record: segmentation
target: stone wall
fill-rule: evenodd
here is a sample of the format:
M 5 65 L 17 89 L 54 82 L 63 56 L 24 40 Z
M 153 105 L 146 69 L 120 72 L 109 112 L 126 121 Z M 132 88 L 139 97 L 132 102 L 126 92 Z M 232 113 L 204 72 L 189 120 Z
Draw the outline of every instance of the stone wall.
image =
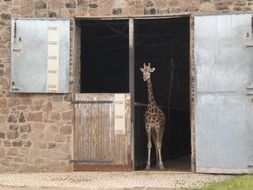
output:
M 70 161 L 73 149 L 72 139 L 73 125 L 73 106 L 71 102 L 72 93 L 66 95 L 44 94 L 18 94 L 9 92 L 10 74 L 10 39 L 11 17 L 52 18 L 73 18 L 76 16 L 82 16 L 86 17 L 95 16 L 103 16 L 152 15 L 164 15 L 199 12 L 224 12 L 249 11 L 253 10 L 253 0 L 0 0 L 0 171 L 71 171 L 71 166 Z M 70 86 L 71 92 L 73 92 L 75 79 L 74 72 L 74 47 L 73 38 L 74 34 L 73 29 L 74 24 L 72 19 L 71 32 L 71 53 L 70 70 Z

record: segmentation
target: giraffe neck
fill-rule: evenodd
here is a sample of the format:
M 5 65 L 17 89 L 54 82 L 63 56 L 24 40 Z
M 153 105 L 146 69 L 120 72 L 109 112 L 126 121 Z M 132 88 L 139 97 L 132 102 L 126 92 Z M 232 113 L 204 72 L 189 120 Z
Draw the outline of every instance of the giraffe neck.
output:
M 147 81 L 148 95 L 148 104 L 155 104 L 156 106 L 156 102 L 154 98 L 152 84 L 151 79 L 150 77 Z

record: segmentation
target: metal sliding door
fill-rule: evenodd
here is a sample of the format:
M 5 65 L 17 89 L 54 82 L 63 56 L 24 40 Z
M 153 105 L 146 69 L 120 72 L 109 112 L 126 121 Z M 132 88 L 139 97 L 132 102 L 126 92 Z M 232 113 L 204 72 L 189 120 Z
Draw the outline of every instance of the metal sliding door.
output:
M 210 173 L 253 173 L 253 47 L 253 38 L 252 31 L 253 20 L 251 14 L 238 14 L 234 15 L 195 16 L 195 55 L 196 77 L 196 113 L 195 117 L 196 125 L 196 166 L 197 172 Z

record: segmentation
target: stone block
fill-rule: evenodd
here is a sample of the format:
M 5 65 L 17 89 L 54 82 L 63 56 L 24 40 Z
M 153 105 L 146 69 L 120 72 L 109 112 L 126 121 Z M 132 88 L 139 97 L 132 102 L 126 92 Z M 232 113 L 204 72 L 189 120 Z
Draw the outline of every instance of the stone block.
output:
M 0 98 L 0 108 L 4 108 L 7 107 L 7 99 L 3 98 Z
M 48 149 L 54 149 L 56 147 L 56 143 L 49 143 L 48 145 Z
M 147 9 L 145 7 L 144 12 L 144 14 L 147 15 L 155 15 L 156 13 L 156 9 L 155 8 Z
M 65 137 L 61 135 L 56 135 L 55 138 L 55 142 L 64 142 L 65 141 Z
M 154 1 L 152 0 L 144 0 L 144 6 L 147 7 L 154 7 Z
M 47 131 L 51 133 L 52 132 L 58 132 L 59 127 L 56 125 L 50 125 L 47 127 Z
M 0 158 L 6 157 L 5 156 L 5 149 L 1 147 L 0 148 Z
M 10 114 L 7 121 L 10 123 L 17 123 L 17 120 L 15 115 L 11 114 Z
M 41 106 L 45 103 L 45 99 L 36 99 L 34 100 L 33 101 L 33 105 L 37 106 Z
M 28 134 L 21 134 L 20 137 L 20 139 L 24 140 L 28 139 Z
M 65 7 L 68 8 L 76 8 L 76 2 L 75 1 L 71 1 L 73 2 L 65 3 Z
M 31 125 L 29 124 L 24 124 L 26 125 L 21 125 L 20 128 L 20 133 L 27 133 L 31 132 Z
M 122 13 L 122 9 L 120 8 L 115 8 L 117 9 L 113 9 L 112 12 L 113 15 L 121 15 Z
M 11 14 L 7 13 L 2 13 L 1 15 L 1 19 L 4 20 L 10 20 L 11 18 Z
M 49 132 L 44 135 L 43 133 L 43 136 L 45 140 L 45 142 L 50 142 L 54 141 L 55 136 L 54 133 L 50 132 Z
M 76 15 L 80 16 L 85 15 L 86 15 L 87 11 L 87 8 L 78 8 L 76 11 Z M 66 95 L 64 98 L 65 101 L 69 101 L 65 99 Z
M 155 7 L 158 8 L 166 8 L 167 6 L 167 1 L 161 0 L 155 0 L 154 3 L 155 3 Z
M 42 149 L 46 149 L 47 148 L 47 144 L 45 143 L 39 143 L 39 148 Z
M 40 150 L 36 149 L 31 149 L 31 156 L 34 157 L 40 157 Z
M 43 131 L 45 127 L 45 124 L 43 123 L 36 123 L 32 124 L 32 126 L 33 130 L 38 131 Z
M 121 8 L 120 9 L 128 8 L 128 4 L 127 0 L 113 0 L 112 3 L 112 7 L 116 9 L 117 9 Z
M 9 130 L 16 131 L 18 130 L 19 126 L 15 124 L 13 126 L 13 124 L 9 126 Z
M 43 112 L 32 112 L 28 113 L 27 121 L 28 120 L 29 121 L 38 121 L 42 122 L 43 118 Z
M 59 147 L 62 151 L 62 152 L 67 153 L 71 153 L 70 144 L 60 144 Z
M 62 112 L 63 110 L 67 110 L 68 108 L 68 104 L 67 103 L 59 102 L 54 102 L 53 105 L 53 111 L 56 112 Z
M 13 156 L 17 155 L 18 151 L 18 149 L 16 148 L 11 148 L 7 151 L 7 155 L 12 156 Z
M 12 144 L 14 147 L 21 147 L 23 143 L 21 140 L 15 140 L 17 141 L 13 141 Z
M 89 6 L 89 8 L 97 8 L 98 6 L 98 4 L 92 3 L 90 3 Z
M 10 139 L 17 139 L 19 135 L 17 131 L 10 131 L 8 132 L 7 133 L 7 138 Z
M 21 112 L 19 116 L 19 121 L 20 123 L 24 123 L 26 120 L 23 112 Z
M 8 107 L 16 106 L 20 105 L 20 99 L 16 97 L 11 97 L 9 98 L 8 99 Z
M 46 112 L 48 112 L 52 110 L 52 104 L 53 103 L 50 102 L 46 103 L 46 104 L 42 106 L 42 110 Z
M 56 0 L 58 1 L 54 0 L 48 0 L 48 5 L 49 9 L 54 10 L 59 10 L 64 8 L 64 2 L 62 1 Z
M 229 9 L 228 4 L 229 3 L 223 2 L 218 2 L 220 3 L 215 3 L 216 10 L 221 11 Z
M 70 94 L 66 94 L 64 97 L 64 101 L 66 101 L 71 102 L 72 100 L 72 95 Z
M 0 161 L 1 164 L 5 166 L 9 166 L 10 162 L 10 160 L 8 159 L 4 159 Z
M 73 112 L 71 111 L 65 111 L 67 112 L 63 112 L 62 115 L 62 120 L 72 120 L 73 118 Z
M 42 108 L 42 106 L 31 106 L 30 109 L 30 111 L 40 111 Z
M 20 148 L 19 151 L 19 155 L 24 155 L 28 156 L 30 152 L 30 149 L 26 148 Z
M 72 132 L 72 126 L 67 126 L 69 125 L 65 126 L 62 126 L 60 129 L 60 134 L 63 135 L 70 135 Z
M 57 13 L 54 11 L 49 11 L 48 14 L 49 17 L 52 18 L 56 18 L 57 17 Z
M 47 5 L 44 1 L 40 0 L 38 1 L 36 1 L 34 6 L 36 10 L 37 9 L 46 9 L 47 7 Z
M 204 2 L 206 3 L 201 4 L 199 10 L 202 12 L 214 12 L 215 11 L 215 7 L 213 3 L 208 2 Z
M 78 6 L 83 7 L 87 7 L 88 4 L 87 0 L 77 0 L 77 2 Z
M 17 110 L 23 111 L 27 109 L 29 107 L 25 106 L 19 106 L 18 105 Z
M 5 148 L 6 147 L 10 147 L 11 145 L 10 141 L 9 140 L 5 140 L 4 143 Z
M 48 10 L 46 9 L 43 9 L 39 10 L 35 10 L 35 17 L 48 17 Z
M 44 162 L 45 162 L 45 160 L 41 158 L 38 158 L 34 160 L 35 165 L 36 164 L 40 164 Z
M 8 79 L 4 77 L 0 77 L 0 85 L 7 86 L 9 85 Z M 0 108 L 1 106 L 1 98 L 0 100 Z M 5 105 L 5 107 L 6 107 L 6 106 Z
M 30 141 L 25 141 L 24 143 L 24 147 L 31 147 L 32 146 L 32 142 Z
M 0 139 L 5 139 L 5 133 L 1 132 L 0 133 Z
M 246 1 L 242 0 L 238 0 L 234 2 L 234 5 L 237 6 L 246 6 L 247 5 Z
M 52 112 L 51 114 L 50 112 L 50 120 L 60 120 L 61 118 L 60 114 L 56 112 Z
M 0 76 L 4 76 L 4 70 L 2 69 L 0 69 Z
M 59 96 L 53 96 L 53 102 L 62 102 L 64 99 L 62 95 L 57 95 Z
M 14 162 L 22 163 L 23 161 L 24 160 L 20 157 L 16 157 L 15 159 L 14 157 Z
M 21 104 L 24 105 L 32 105 L 32 99 L 30 98 L 22 98 L 21 100 Z

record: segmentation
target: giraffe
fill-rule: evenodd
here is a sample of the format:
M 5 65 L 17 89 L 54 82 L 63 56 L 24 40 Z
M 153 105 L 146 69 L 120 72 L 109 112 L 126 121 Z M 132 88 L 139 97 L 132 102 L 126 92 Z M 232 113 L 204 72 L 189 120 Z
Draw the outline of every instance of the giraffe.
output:
M 152 144 L 151 139 L 152 138 L 156 147 L 156 154 L 157 162 L 159 165 L 160 170 L 163 170 L 164 168 L 162 160 L 161 152 L 163 135 L 165 127 L 165 124 L 166 120 L 165 115 L 162 111 L 158 106 L 155 100 L 153 93 L 151 78 L 151 73 L 154 72 L 155 68 L 150 68 L 150 62 L 147 66 L 144 62 L 143 67 L 144 68 L 140 68 L 140 69 L 143 74 L 143 79 L 146 83 L 147 81 L 148 99 L 148 104 L 145 113 L 145 129 L 147 134 L 148 140 L 147 149 L 148 147 L 148 157 L 147 161 L 146 170 L 150 170 L 150 160 Z

